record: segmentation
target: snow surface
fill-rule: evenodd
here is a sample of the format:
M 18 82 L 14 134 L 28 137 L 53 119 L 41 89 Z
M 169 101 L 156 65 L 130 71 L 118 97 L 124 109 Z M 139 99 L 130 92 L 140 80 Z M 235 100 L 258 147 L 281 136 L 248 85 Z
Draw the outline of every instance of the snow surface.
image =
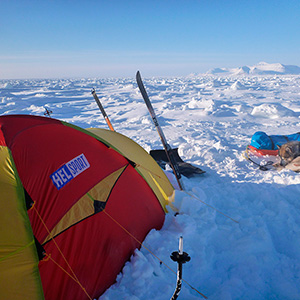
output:
M 184 160 L 204 169 L 206 174 L 191 179 L 183 178 L 186 191 L 176 191 L 175 203 L 181 212 L 176 217 L 171 210 L 166 216 L 165 224 L 160 231 L 152 230 L 144 242 L 145 248 L 138 249 L 118 277 L 116 283 L 102 296 L 100 300 L 129 300 L 150 299 L 163 300 L 170 299 L 175 288 L 176 276 L 168 267 L 176 272 L 177 265 L 170 258 L 170 254 L 178 249 L 178 238 L 184 236 L 184 249 L 191 257 L 191 261 L 183 266 L 184 283 L 178 299 L 198 299 L 202 298 L 190 285 L 204 294 L 211 300 L 250 299 L 300 299 L 300 175 L 289 170 L 263 172 L 244 158 L 243 153 L 254 132 L 263 131 L 269 134 L 290 134 L 300 131 L 300 76 L 293 75 L 255 76 L 225 76 L 201 75 L 182 78 L 145 78 L 144 82 L 163 130 L 170 144 L 179 148 L 179 153 Z M 94 87 L 116 131 L 128 136 L 137 142 L 147 150 L 162 148 L 160 141 L 132 74 L 132 78 L 122 79 L 0 80 L 0 114 L 24 114 L 43 115 L 46 107 L 54 112 L 51 116 L 83 127 L 107 127 L 91 94 Z M 154 253 L 155 258 L 147 249 Z

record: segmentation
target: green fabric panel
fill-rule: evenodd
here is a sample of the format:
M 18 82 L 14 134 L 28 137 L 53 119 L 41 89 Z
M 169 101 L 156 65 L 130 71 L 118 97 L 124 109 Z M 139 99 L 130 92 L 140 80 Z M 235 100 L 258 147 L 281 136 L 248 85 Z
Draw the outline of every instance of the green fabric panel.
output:
M 26 208 L 24 191 L 15 166 L 9 149 L 5 146 L 0 146 L 0 191 L 1 195 L 0 202 L 0 293 L 1 299 L 8 299 L 21 300 L 28 299 L 37 300 L 44 299 L 43 291 L 38 266 L 39 262 L 35 245 L 34 238 Z

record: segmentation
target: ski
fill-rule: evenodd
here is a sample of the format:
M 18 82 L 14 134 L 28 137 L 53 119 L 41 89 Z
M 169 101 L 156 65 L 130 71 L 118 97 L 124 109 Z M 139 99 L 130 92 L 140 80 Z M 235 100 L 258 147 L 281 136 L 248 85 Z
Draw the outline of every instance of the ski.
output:
M 177 181 L 180 189 L 183 190 L 183 185 L 178 165 L 174 156 L 174 154 L 173 150 L 169 144 L 168 144 L 164 134 L 159 124 L 155 113 L 145 88 L 139 71 L 138 71 L 136 75 L 136 80 L 141 93 L 147 107 L 152 119 L 158 133 L 162 142 L 164 149 L 170 165 L 173 171 Z

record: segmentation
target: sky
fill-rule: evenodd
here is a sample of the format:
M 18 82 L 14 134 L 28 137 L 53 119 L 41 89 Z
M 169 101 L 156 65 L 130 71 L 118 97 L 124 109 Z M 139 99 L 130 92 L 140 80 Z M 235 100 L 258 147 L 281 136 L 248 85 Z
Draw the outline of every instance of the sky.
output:
M 192 73 L 203 73 L 214 67 L 237 67 L 256 64 L 262 61 L 270 63 L 280 63 L 290 65 L 300 65 L 300 17 L 300 0 L 250 0 L 76 0 L 0 0 L 0 79 L 62 78 L 113 77 L 134 77 L 137 69 L 145 76 L 186 76 Z

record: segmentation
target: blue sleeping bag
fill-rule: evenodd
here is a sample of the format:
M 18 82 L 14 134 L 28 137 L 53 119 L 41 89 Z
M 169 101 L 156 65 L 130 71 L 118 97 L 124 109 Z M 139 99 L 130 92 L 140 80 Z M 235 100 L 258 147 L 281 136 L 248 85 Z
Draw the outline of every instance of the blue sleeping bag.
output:
M 264 132 L 259 131 L 255 133 L 252 137 L 250 145 L 256 148 L 257 149 L 261 149 L 276 150 L 278 149 L 277 145 L 281 146 L 289 141 L 300 141 L 300 132 L 298 133 L 293 134 L 289 135 L 268 135 Z

